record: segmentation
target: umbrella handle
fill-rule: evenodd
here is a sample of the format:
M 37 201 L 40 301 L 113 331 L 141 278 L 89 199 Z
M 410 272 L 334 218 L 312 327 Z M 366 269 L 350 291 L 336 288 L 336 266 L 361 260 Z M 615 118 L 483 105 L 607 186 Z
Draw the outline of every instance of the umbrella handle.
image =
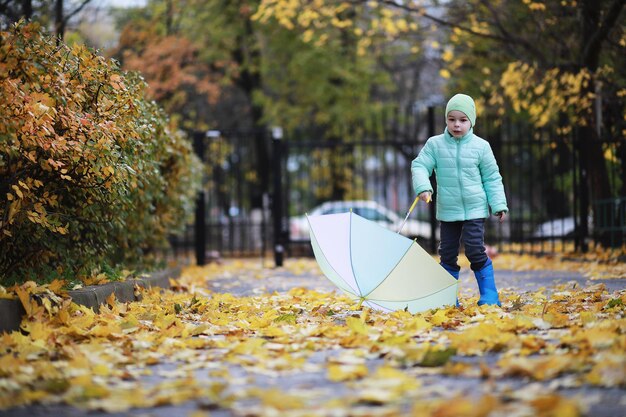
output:
M 417 204 L 419 200 L 419 194 L 415 199 L 411 206 L 410 206 L 409 210 L 407 214 L 410 214 L 413 210 Z
M 417 204 L 419 200 L 419 195 L 418 195 L 410 207 L 406 215 L 397 232 L 399 234 L 404 226 L 410 215 L 410 214 L 413 210 Z

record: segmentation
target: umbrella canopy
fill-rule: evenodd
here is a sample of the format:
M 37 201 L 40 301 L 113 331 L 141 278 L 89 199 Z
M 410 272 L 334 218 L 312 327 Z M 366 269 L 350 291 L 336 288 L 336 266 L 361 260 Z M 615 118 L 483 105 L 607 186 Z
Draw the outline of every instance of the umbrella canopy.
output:
M 385 311 L 390 311 L 406 309 L 413 313 L 456 303 L 458 282 L 447 272 L 416 242 L 351 212 L 316 216 L 307 216 L 310 227 L 311 242 L 316 259 L 322 271 L 332 282 L 354 299 L 372 308 Z

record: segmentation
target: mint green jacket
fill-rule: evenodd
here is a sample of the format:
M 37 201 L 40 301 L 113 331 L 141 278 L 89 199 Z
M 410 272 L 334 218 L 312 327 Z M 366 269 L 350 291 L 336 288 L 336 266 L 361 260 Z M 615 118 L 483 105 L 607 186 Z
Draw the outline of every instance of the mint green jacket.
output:
M 487 141 L 473 134 L 473 128 L 462 138 L 456 139 L 446 129 L 443 134 L 429 138 L 411 165 L 413 187 L 416 194 L 434 190 L 429 179 L 434 169 L 437 183 L 436 211 L 438 220 L 447 222 L 468 220 L 488 217 L 490 208 L 492 213 L 508 212 L 507 202 L 499 169 L 490 145 Z

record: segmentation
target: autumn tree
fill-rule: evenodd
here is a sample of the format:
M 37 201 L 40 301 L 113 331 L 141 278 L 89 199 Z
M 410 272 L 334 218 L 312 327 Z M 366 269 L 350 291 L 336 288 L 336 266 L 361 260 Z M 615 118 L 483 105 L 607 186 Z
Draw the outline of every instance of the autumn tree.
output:
M 182 8 L 181 29 L 202 49 L 202 58 L 211 63 L 222 76 L 224 83 L 229 87 L 224 89 L 224 100 L 217 113 L 223 116 L 230 112 L 234 117 L 226 117 L 216 124 L 222 128 L 248 131 L 254 144 L 254 168 L 253 183 L 251 187 L 251 204 L 253 208 L 261 208 L 263 195 L 269 192 L 271 165 L 268 140 L 269 136 L 263 108 L 254 98 L 255 94 L 263 88 L 263 75 L 261 71 L 261 52 L 259 28 L 251 18 L 258 5 L 258 0 L 243 0 L 233 1 L 217 0 L 211 1 L 191 0 Z M 223 104 L 230 108 L 224 109 Z M 224 126 L 224 121 L 230 125 Z
M 148 83 L 148 93 L 154 99 L 177 121 L 182 128 L 189 130 L 207 129 L 210 116 L 208 109 L 220 96 L 220 87 L 213 78 L 209 65 L 198 59 L 199 52 L 189 39 L 179 35 L 160 35 L 151 31 L 147 32 L 128 24 L 124 28 L 120 37 L 120 43 L 114 53 L 123 63 L 126 70 L 139 71 Z
M 72 277 L 90 272 L 104 266 L 145 267 L 156 249 L 166 247 L 169 234 L 183 227 L 193 210 L 193 203 L 198 184 L 199 165 L 187 141 L 170 128 L 165 114 L 154 102 L 146 97 L 146 83 L 135 73 L 123 73 L 116 65 L 83 46 L 68 47 L 47 36 L 35 25 L 20 25 L 0 34 L 0 93 L 4 100 L 0 115 L 0 279 L 44 278 L 57 275 Z

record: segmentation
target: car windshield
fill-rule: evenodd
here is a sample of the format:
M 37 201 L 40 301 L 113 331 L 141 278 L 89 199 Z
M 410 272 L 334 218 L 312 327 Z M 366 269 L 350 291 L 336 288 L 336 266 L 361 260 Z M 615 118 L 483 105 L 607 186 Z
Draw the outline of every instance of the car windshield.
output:
M 390 219 L 381 212 L 373 208 L 366 208 L 360 207 L 362 208 L 354 208 L 354 212 L 359 215 L 367 219 L 374 221 L 383 221 L 390 222 Z
M 344 207 L 328 207 L 330 208 L 323 209 L 321 212 L 322 215 L 333 214 L 339 213 L 343 213 L 349 211 Z

